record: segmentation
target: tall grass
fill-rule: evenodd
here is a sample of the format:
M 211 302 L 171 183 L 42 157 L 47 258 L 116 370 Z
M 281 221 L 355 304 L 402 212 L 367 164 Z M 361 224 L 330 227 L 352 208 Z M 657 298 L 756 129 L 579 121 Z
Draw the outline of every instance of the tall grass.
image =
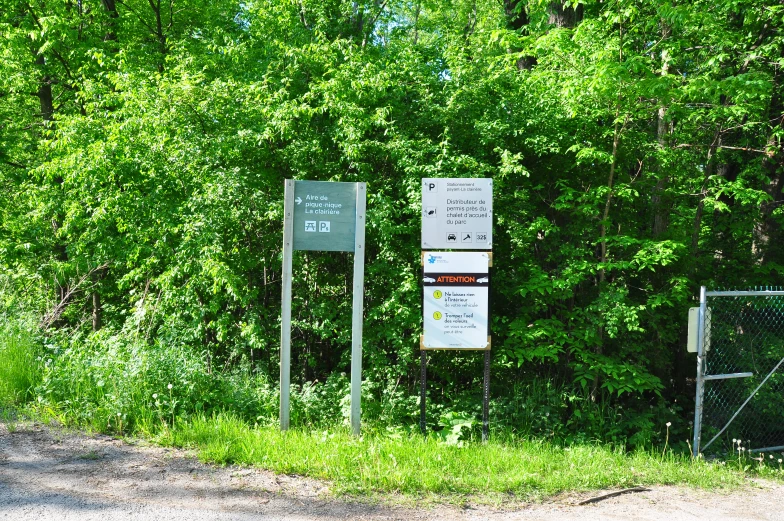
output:
M 40 345 L 29 331 L 19 324 L 9 323 L 0 328 L 0 405 L 10 405 L 19 404 L 33 397 L 33 388 L 41 381 L 42 373 L 42 364 L 40 358 Z
M 345 431 L 312 431 L 294 430 L 284 433 L 273 427 L 250 426 L 229 413 L 210 417 L 200 416 L 179 424 L 160 439 L 163 443 L 197 449 L 202 460 L 222 464 L 231 463 L 258 466 L 282 473 L 305 475 L 331 481 L 333 492 L 353 494 L 393 492 L 409 495 L 435 494 L 478 495 L 487 497 L 512 494 L 522 500 L 551 496 L 562 492 L 652 484 L 685 484 L 702 487 L 737 486 L 743 482 L 745 474 L 737 469 L 676 454 L 641 450 L 630 453 L 607 445 L 585 444 L 563 447 L 548 442 L 520 440 L 513 442 L 466 443 L 461 446 L 441 442 L 436 438 L 417 435 L 391 435 L 371 432 L 358 439 Z
M 216 368 L 206 352 L 198 347 L 147 341 L 134 330 L 116 330 L 106 327 L 96 333 L 55 335 L 47 339 L 47 364 L 43 379 L 35 389 L 36 403 L 55 412 L 63 422 L 121 434 L 152 435 L 160 428 L 195 415 L 230 411 L 239 418 L 252 423 L 275 424 L 278 417 L 278 397 L 277 378 L 254 370 L 248 360 L 235 362 L 232 367 Z M 658 443 L 657 434 L 671 421 L 670 440 L 686 440 L 685 415 L 633 403 L 626 398 L 623 409 L 606 396 L 593 400 L 584 392 L 575 392 L 568 384 L 536 379 L 493 391 L 490 413 L 494 434 L 514 439 L 540 437 L 562 445 L 600 441 L 634 448 Z M 293 385 L 291 391 L 292 425 L 320 429 L 337 427 L 348 422 L 350 407 L 350 381 L 345 374 L 335 372 L 324 380 Z M 419 416 L 418 396 L 399 383 L 402 377 L 382 372 L 370 372 L 362 383 L 363 422 L 384 428 L 418 430 Z M 434 393 L 427 400 L 427 430 L 450 442 L 475 440 L 481 437 L 481 395 L 475 388 L 440 394 Z
M 46 346 L 53 360 L 44 367 L 38 361 L 39 345 L 21 329 L 3 329 L 0 338 L 0 399 L 17 403 L 34 395 L 39 414 L 53 414 L 63 422 L 100 431 L 149 437 L 169 445 L 195 448 L 206 462 L 245 464 L 328 480 L 334 492 L 345 494 L 400 493 L 411 496 L 434 494 L 475 495 L 490 498 L 511 494 L 522 500 L 550 496 L 559 492 L 645 484 L 686 484 L 705 487 L 734 486 L 743 482 L 749 467 L 713 464 L 658 449 L 629 451 L 623 441 L 610 445 L 549 435 L 545 440 L 531 441 L 536 432 L 557 433 L 563 390 L 549 385 L 543 395 L 535 393 L 537 386 L 520 390 L 523 395 L 506 414 L 520 428 L 497 424 L 490 444 L 477 443 L 470 411 L 438 410 L 442 430 L 423 438 L 409 423 L 363 417 L 363 438 L 355 438 L 342 428 L 348 385 L 346 376 L 336 376 L 325 382 L 292 389 L 293 416 L 301 429 L 283 433 L 276 428 L 277 390 L 266 378 L 251 371 L 210 374 L 206 359 L 185 347 L 157 345 L 105 331 L 60 347 Z M 609 421 L 618 417 L 615 410 L 596 408 Z M 583 422 L 593 413 L 591 407 L 581 407 Z M 397 408 L 411 410 L 403 398 Z

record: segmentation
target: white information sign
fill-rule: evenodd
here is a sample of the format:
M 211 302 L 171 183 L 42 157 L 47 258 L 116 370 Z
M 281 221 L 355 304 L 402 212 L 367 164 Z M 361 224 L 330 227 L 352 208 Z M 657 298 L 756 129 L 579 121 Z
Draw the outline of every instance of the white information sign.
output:
M 486 178 L 423 178 L 422 183 L 422 226 L 421 245 L 423 249 L 451 249 L 492 250 L 492 179 Z
M 424 268 L 423 273 L 424 299 L 423 305 L 424 321 L 424 331 L 422 342 L 422 349 L 489 349 L 490 341 L 488 333 L 489 299 L 489 276 L 490 254 L 485 252 L 427 252 L 423 253 Z

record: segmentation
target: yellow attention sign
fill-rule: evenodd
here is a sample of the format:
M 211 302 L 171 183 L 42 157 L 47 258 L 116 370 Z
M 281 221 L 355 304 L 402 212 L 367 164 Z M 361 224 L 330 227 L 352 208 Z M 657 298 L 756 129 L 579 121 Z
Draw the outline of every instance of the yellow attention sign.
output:
M 436 320 L 440 320 L 442 317 L 442 313 L 438 311 L 435 311 L 433 314 L 433 318 Z
M 441 299 L 443 295 L 442 291 L 438 290 L 435 290 L 433 293 L 433 297 L 436 299 Z

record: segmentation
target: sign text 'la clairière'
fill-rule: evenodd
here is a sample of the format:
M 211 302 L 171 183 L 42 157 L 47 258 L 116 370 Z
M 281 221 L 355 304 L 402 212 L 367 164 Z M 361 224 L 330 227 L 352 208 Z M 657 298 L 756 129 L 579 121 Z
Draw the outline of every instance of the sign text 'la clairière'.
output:
M 350 183 L 311 181 L 295 181 L 294 186 L 294 250 L 329 251 L 341 251 L 354 252 L 355 246 L 357 183 Z

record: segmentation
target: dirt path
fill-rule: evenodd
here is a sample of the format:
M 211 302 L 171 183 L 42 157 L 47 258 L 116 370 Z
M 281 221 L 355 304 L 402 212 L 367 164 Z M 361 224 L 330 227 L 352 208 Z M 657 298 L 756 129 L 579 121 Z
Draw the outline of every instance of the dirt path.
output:
M 574 505 L 590 495 L 575 496 L 544 504 L 528 505 L 509 510 L 480 507 L 462 509 L 450 506 L 429 506 L 417 509 L 338 500 L 328 497 L 326 485 L 309 479 L 277 475 L 264 471 L 232 467 L 218 468 L 202 464 L 183 451 L 134 445 L 106 436 L 85 436 L 39 425 L 27 425 L 10 430 L 6 424 L 0 424 L 0 520 L 124 521 L 129 519 L 149 521 L 260 520 L 398 520 L 421 519 L 473 521 L 483 519 L 502 521 L 653 520 L 784 520 L 784 486 L 770 483 L 757 484 L 744 491 L 727 494 L 688 490 L 674 487 L 653 487 L 651 491 L 624 495 L 585 506 Z

